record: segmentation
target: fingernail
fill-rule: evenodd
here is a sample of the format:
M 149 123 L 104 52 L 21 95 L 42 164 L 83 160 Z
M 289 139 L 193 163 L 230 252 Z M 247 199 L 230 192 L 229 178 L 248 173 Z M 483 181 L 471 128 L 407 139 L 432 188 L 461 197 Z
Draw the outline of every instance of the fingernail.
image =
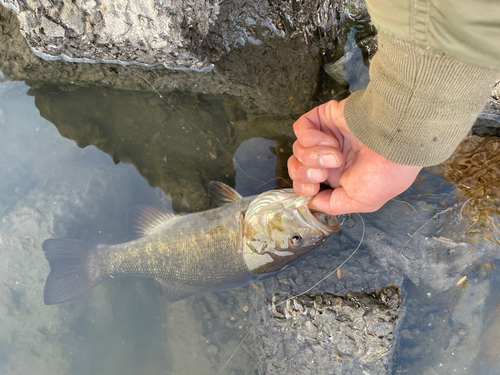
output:
M 321 154 L 319 158 L 319 162 L 323 167 L 328 168 L 337 168 L 338 166 L 338 160 L 334 153 L 323 153 L 325 154 Z
M 323 170 L 310 168 L 311 169 L 308 169 L 306 173 L 307 177 L 311 182 L 318 183 L 322 182 L 325 179 L 324 176 Z

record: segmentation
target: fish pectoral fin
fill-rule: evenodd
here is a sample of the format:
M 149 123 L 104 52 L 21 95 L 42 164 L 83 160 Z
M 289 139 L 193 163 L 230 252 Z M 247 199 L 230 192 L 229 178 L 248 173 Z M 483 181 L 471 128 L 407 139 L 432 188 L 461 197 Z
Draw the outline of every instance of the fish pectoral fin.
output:
M 137 205 L 131 208 L 128 214 L 127 227 L 130 234 L 139 237 L 148 235 L 156 231 L 160 227 L 177 216 L 172 212 L 165 211 L 149 205 L 140 205 Z
M 167 301 L 171 302 L 175 302 L 186 298 L 198 292 L 196 291 L 190 290 L 180 287 L 169 285 L 159 280 L 155 279 L 155 280 L 161 287 L 162 292 L 162 296 L 167 299 Z
M 209 186 L 209 193 L 211 197 L 215 202 L 219 206 L 223 206 L 237 201 L 243 198 L 242 196 L 229 186 L 221 182 L 215 181 L 210 181 Z

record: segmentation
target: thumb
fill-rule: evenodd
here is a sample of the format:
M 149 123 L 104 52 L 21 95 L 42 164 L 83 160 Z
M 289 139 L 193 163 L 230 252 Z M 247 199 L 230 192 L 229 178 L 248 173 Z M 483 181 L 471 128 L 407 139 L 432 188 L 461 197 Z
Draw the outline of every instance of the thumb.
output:
M 334 189 L 324 190 L 315 195 L 309 204 L 309 208 L 332 215 L 337 215 L 362 212 L 373 212 L 379 209 L 384 204 L 369 204 L 357 201 L 348 196 L 344 188 L 342 186 Z

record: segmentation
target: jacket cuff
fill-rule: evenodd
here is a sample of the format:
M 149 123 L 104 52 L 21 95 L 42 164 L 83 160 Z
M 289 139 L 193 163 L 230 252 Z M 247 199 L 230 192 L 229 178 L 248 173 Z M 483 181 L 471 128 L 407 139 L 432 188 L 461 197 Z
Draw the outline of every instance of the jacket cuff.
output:
M 487 101 L 493 85 L 500 74 L 496 71 L 472 66 L 455 60 L 429 48 L 425 49 L 404 41 L 398 40 L 384 33 L 379 33 L 378 38 L 379 49 L 372 61 L 370 68 L 370 82 L 365 90 L 360 90 L 352 94 L 345 103 L 344 116 L 349 128 L 362 143 L 375 152 L 396 163 L 417 166 L 427 166 L 439 164 L 448 158 L 468 132 Z

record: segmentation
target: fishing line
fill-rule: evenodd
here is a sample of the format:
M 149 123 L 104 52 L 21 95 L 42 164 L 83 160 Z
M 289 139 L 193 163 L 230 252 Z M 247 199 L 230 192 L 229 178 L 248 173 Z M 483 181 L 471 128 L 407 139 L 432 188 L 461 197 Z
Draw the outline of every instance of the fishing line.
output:
M 290 300 L 292 300 L 302 295 L 307 293 L 317 286 L 333 274 L 350 260 L 358 250 L 362 243 L 364 239 L 365 231 L 365 225 L 364 221 L 362 217 L 359 213 L 355 213 L 360 217 L 362 223 L 363 229 L 362 235 L 359 244 L 349 257 L 336 268 L 308 289 L 295 296 L 292 297 L 284 300 L 274 305 L 278 306 Z
M 274 306 L 278 306 L 286 302 L 294 299 L 310 291 L 333 274 L 339 269 L 343 266 L 353 257 L 360 247 L 364 239 L 366 229 L 365 225 L 364 220 L 360 214 L 356 213 L 360 218 L 362 223 L 363 230 L 361 238 L 357 246 L 347 259 L 346 259 L 334 270 L 329 273 L 324 277 L 312 286 L 299 294 L 292 297 L 284 300 L 274 305 Z M 246 333 L 229 358 L 225 363 L 222 368 L 218 371 L 216 375 L 220 375 L 223 370 L 228 364 L 232 359 L 246 338 L 261 318 L 259 316 Z M 268 311 L 272 311 L 270 307 L 268 307 Z
M 224 147 L 222 143 L 216 135 L 212 135 L 208 134 L 201 129 L 192 121 L 177 108 L 173 104 L 169 103 L 159 91 L 151 84 L 147 78 L 135 72 L 131 69 L 129 69 L 132 73 L 136 75 L 145 81 L 163 101 L 177 112 L 181 116 L 200 132 L 202 133 L 207 137 L 215 138 L 224 152 L 230 157 L 236 167 L 247 177 L 255 180 L 262 183 L 262 184 L 267 185 L 271 190 L 274 187 L 268 184 L 268 183 L 248 174 L 240 167 L 235 158 L 235 157 L 230 154 Z
M 218 375 L 223 371 L 226 366 L 232 359 L 248 335 L 258 322 L 260 320 L 260 316 L 259 318 L 255 320 L 255 321 L 252 325 L 248 330 L 245 335 L 235 349 L 227 361 L 224 365 L 219 371 L 216 375 Z

